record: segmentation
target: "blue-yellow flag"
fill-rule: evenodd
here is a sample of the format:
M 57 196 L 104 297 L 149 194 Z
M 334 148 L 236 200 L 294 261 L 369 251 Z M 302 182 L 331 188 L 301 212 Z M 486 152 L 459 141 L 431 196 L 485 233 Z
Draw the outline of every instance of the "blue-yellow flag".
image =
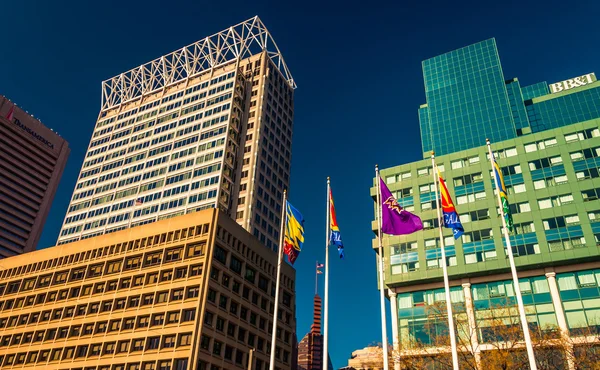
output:
M 502 173 L 501 169 L 498 164 L 494 159 L 493 166 L 494 164 L 494 175 L 498 184 L 501 201 L 505 219 L 506 225 L 509 231 L 512 231 L 513 227 L 513 220 L 507 196 L 507 193 Z
M 304 241 L 304 219 L 301 213 L 286 200 L 286 226 L 284 244 L 284 252 L 288 257 L 288 261 L 293 265 L 299 254 L 301 252 Z

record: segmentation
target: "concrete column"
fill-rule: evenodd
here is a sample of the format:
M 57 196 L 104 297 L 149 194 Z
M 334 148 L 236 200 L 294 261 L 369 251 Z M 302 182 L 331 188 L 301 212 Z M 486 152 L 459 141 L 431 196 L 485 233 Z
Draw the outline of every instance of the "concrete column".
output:
M 567 362 L 569 370 L 575 370 L 575 365 L 572 356 L 573 351 L 569 333 L 568 327 L 557 284 L 556 279 L 556 272 L 549 272 L 545 274 L 548 283 L 557 320 L 558 325 L 561 332 L 561 336 L 567 345 L 567 350 L 572 353 L 567 355 Z
M 398 318 L 397 297 L 397 293 L 390 289 L 388 291 L 390 298 L 390 302 L 392 321 L 393 346 L 393 351 L 392 351 L 394 362 L 394 370 L 400 370 L 400 363 L 398 357 L 400 354 L 399 344 L 398 325 Z
M 465 299 L 465 305 L 468 319 L 470 339 L 471 345 L 477 368 L 481 370 L 481 354 L 479 346 L 477 331 L 477 327 L 474 309 L 470 283 L 463 283 L 462 286 Z

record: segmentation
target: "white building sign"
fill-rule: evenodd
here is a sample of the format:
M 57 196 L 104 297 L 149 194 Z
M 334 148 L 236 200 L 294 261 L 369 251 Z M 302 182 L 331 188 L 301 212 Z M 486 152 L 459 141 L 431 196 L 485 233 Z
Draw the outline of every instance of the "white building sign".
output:
M 551 93 L 556 93 L 578 87 L 586 85 L 596 81 L 596 77 L 594 73 L 590 73 L 582 76 L 577 77 L 560 82 L 549 84 Z

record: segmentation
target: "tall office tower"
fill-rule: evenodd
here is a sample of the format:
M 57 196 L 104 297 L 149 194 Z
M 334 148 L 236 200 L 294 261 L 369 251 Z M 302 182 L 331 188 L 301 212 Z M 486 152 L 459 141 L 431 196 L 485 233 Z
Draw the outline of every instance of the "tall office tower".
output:
M 564 343 L 585 344 L 586 333 L 597 333 L 600 316 L 600 165 L 600 82 L 591 73 L 548 85 L 544 82 L 521 88 L 517 79 L 504 81 L 516 130 L 513 138 L 492 142 L 492 148 L 503 173 L 514 222 L 510 238 L 532 338 L 562 332 Z M 445 180 L 465 230 L 464 235 L 455 240 L 450 229 L 443 229 L 450 285 L 450 293 L 457 322 L 468 323 L 470 329 L 456 329 L 460 334 L 470 330 L 476 334 L 469 338 L 458 335 L 460 346 L 474 349 L 473 358 L 486 368 L 486 355 L 495 349 L 494 317 L 519 325 L 516 311 L 500 313 L 498 305 L 515 305 L 515 298 L 489 158 L 484 135 L 489 128 L 480 112 L 487 109 L 504 112 L 491 97 L 483 106 L 459 110 L 449 106 L 446 113 L 448 125 L 472 127 L 463 134 L 468 140 L 453 136 L 446 140 L 460 142 L 443 150 L 446 155 L 436 156 L 436 162 Z M 419 215 L 423 221 L 424 230 L 405 236 L 384 236 L 385 273 L 386 294 L 391 298 L 393 342 L 406 349 L 418 342 L 435 348 L 441 337 L 447 338 L 447 319 L 435 312 L 437 305 L 446 306 L 440 256 L 440 244 L 431 159 L 425 159 L 381 170 L 381 176 L 402 207 Z M 587 368 L 585 364 L 577 364 L 583 357 L 558 353 L 553 362 L 558 366 Z M 464 79 L 451 70 L 439 71 L 438 81 L 458 81 Z M 486 78 L 472 80 L 472 91 L 488 91 L 490 84 Z M 467 50 L 482 50 L 484 45 L 493 45 L 491 40 L 449 54 L 467 54 Z M 441 89 L 438 101 L 452 101 L 455 91 Z M 483 122 L 481 130 L 472 125 L 478 116 Z M 375 196 L 377 188 L 371 187 L 371 195 Z M 487 53 L 494 62 L 495 53 Z M 497 74 L 498 70 L 493 68 L 490 73 Z
M 101 110 L 58 241 L 61 244 L 216 206 L 227 213 L 268 247 L 274 249 L 278 245 L 282 194 L 288 186 L 290 174 L 294 81 L 273 39 L 258 16 L 103 82 Z
M 0 96 L 0 258 L 7 257 L 34 250 L 40 237 L 70 151 L 68 144 L 64 139 L 10 101 L 5 96 Z
M 422 63 L 427 104 L 420 107 L 419 114 L 422 134 L 423 152 L 434 150 L 440 155 L 454 152 L 480 145 L 487 138 L 494 141 L 506 140 L 517 135 L 506 90 L 504 77 L 494 38 L 426 60 Z
M 0 272 L 0 369 L 165 370 L 251 369 L 268 370 L 277 254 L 265 247 L 227 215 L 215 208 L 39 251 L 3 260 L 3 268 Z M 278 369 L 294 370 L 295 306 L 295 270 L 285 263 L 282 268 L 276 363 Z
M 490 39 L 466 47 L 431 58 L 422 62 L 425 86 L 426 102 L 418 110 L 421 133 L 422 150 L 426 159 L 432 150 L 441 155 L 468 149 L 482 145 L 487 137 L 493 142 L 505 140 L 524 135 L 600 117 L 600 90 L 594 83 L 597 79 L 593 73 L 551 84 L 542 82 L 522 88 L 517 78 L 505 80 L 496 45 L 495 39 Z

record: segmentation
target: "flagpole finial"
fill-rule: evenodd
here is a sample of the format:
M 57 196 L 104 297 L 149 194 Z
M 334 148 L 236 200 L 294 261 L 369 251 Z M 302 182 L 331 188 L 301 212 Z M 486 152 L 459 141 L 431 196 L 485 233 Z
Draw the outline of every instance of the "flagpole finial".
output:
M 328 175 L 327 179 L 328 183 L 330 182 L 330 178 Z
M 486 144 L 490 144 L 490 142 L 489 138 L 486 138 Z
M 377 170 L 379 169 L 378 164 L 375 165 L 375 166 L 376 171 Z
M 431 151 L 431 156 L 432 158 L 435 157 L 435 152 L 433 151 Z

